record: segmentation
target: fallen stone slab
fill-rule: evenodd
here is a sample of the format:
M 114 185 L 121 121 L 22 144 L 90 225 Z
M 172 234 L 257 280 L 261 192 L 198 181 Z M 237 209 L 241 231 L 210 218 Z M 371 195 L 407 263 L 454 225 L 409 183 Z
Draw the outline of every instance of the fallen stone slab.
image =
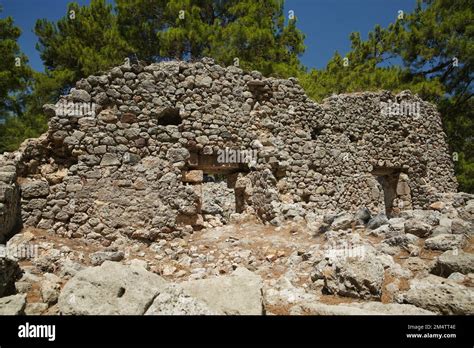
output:
M 331 305 L 320 303 L 314 303 L 306 304 L 302 307 L 314 315 L 434 315 L 435 313 L 412 305 L 404 304 L 384 304 L 380 302 L 367 302 L 365 303 L 354 303 Z
M 59 297 L 58 304 L 60 312 L 67 315 L 139 315 L 144 314 L 167 283 L 159 276 L 140 267 L 126 266 L 116 262 L 106 261 L 99 267 L 91 267 L 78 272 L 64 287 Z
M 176 284 L 170 284 L 161 290 L 160 294 L 156 297 L 151 305 L 145 313 L 145 315 L 219 315 L 224 313 L 210 308 L 208 304 L 202 300 L 193 297 L 186 293 L 182 287 Z
M 184 290 L 192 296 L 205 302 L 212 310 L 224 313 L 230 315 L 262 315 L 264 312 L 262 290 L 263 285 L 261 277 L 253 273 L 245 268 L 239 267 L 231 275 L 213 278 L 187 281 L 180 284 Z
M 419 279 L 412 279 L 409 283 L 410 289 L 400 295 L 398 302 L 410 304 L 435 312 L 443 314 L 453 315 L 474 314 L 474 290 L 450 280 L 432 275 Z

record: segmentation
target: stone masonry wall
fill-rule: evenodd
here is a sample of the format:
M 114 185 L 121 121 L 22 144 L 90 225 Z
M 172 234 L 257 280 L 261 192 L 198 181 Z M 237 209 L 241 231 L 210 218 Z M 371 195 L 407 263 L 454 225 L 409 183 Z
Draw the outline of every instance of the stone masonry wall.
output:
M 11 233 L 19 224 L 21 220 L 20 217 L 20 188 L 16 181 L 17 179 L 17 161 L 14 159 L 9 160 L 0 155 L 0 243 L 4 243 Z
M 21 211 L 23 224 L 51 230 L 65 236 L 112 240 L 120 234 L 144 240 L 176 237 L 200 227 L 204 221 L 201 213 L 203 173 L 218 173 L 227 177 L 228 187 L 235 190 L 237 212 L 250 211 L 264 221 L 276 223 L 282 219 L 305 215 L 309 211 L 342 209 L 354 210 L 363 206 L 395 214 L 404 209 L 425 207 L 433 201 L 436 193 L 456 191 L 457 186 L 439 115 L 435 107 L 407 91 L 394 96 L 390 92 L 360 93 L 333 96 L 318 104 L 309 99 L 294 78 L 286 80 L 263 77 L 259 72 L 245 72 L 235 66 L 223 67 L 206 58 L 199 62 L 165 62 L 148 65 L 118 66 L 105 73 L 78 81 L 75 87 L 55 105 L 46 105 L 45 109 L 51 117 L 47 134 L 24 145 L 20 154 L 5 154 L 5 159 L 21 156 L 18 172 L 22 192 Z M 218 152 L 226 149 L 252 151 L 257 154 L 256 163 L 219 163 Z M 384 111 L 385 104 L 418 105 L 417 115 L 401 115 Z M 5 161 L 0 163 L 0 174 L 11 169 Z M 2 229 L 9 230 L 11 223 L 7 223 Z

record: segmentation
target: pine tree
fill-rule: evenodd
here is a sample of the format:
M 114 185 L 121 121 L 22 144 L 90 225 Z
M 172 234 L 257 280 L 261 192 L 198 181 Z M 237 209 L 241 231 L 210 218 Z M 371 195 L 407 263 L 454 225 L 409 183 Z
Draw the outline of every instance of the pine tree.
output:
M 21 30 L 15 25 L 11 16 L 0 20 L 0 54 L 2 58 L 0 61 L 0 153 L 16 149 L 20 142 L 24 139 L 31 136 L 38 136 L 36 129 L 42 128 L 37 123 L 37 119 L 29 117 L 25 112 L 25 105 L 28 95 L 28 91 L 31 86 L 33 73 L 29 66 L 27 57 L 21 52 L 17 41 L 21 34 Z
M 0 55 L 2 58 L 0 61 L 0 120 L 5 120 L 5 118 L 13 112 L 18 112 L 21 107 L 19 103 L 21 99 L 21 92 L 25 90 L 31 77 L 32 72 L 29 66 L 27 57 L 21 52 L 17 41 L 21 34 L 21 30 L 15 26 L 12 18 L 8 17 L 0 20 Z M 3 10 L 0 6 L 0 12 Z
M 239 66 L 251 70 L 256 69 L 267 75 L 274 74 L 284 76 L 296 75 L 302 68 L 298 58 L 304 51 L 304 35 L 296 28 L 296 17 L 285 21 L 283 10 L 284 0 L 178 0 L 162 1 L 140 0 L 117 0 L 118 21 L 121 33 L 133 47 L 139 58 L 151 61 L 163 59 L 196 59 L 206 56 L 212 57 L 219 63 L 225 65 L 235 64 L 238 58 Z
M 113 11 L 113 7 L 104 0 L 92 0 L 89 6 L 80 6 L 74 2 L 69 4 L 66 15 L 55 23 L 50 22 L 45 19 L 38 20 L 35 27 L 35 32 L 39 39 L 38 50 L 48 72 L 53 72 L 47 76 L 56 79 L 64 79 L 64 84 L 71 84 L 81 78 L 123 63 L 124 59 L 132 52 L 132 47 L 120 35 L 117 23 L 117 18 Z

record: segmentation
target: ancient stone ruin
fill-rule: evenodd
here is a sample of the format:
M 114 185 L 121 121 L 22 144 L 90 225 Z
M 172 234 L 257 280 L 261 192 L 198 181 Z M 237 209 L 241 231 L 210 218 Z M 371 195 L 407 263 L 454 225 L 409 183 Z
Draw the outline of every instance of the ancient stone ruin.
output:
M 394 96 L 389 92 L 371 92 L 332 96 L 319 104 L 309 99 L 295 79 L 264 78 L 259 72 L 245 72 L 234 66 L 224 68 L 205 58 L 198 62 L 164 62 L 148 65 L 124 65 L 82 80 L 55 104 L 44 106 L 50 117 L 48 132 L 39 138 L 25 141 L 18 151 L 0 155 L 0 245 L 0 266 L 0 314 L 46 314 L 81 315 L 100 314 L 191 315 L 228 314 L 359 315 L 390 314 L 395 315 L 474 314 L 474 258 L 472 236 L 474 229 L 474 195 L 458 191 L 437 108 L 407 91 Z
M 48 132 L 38 139 L 28 140 L 19 151 L 0 156 L 0 236 L 5 237 L 21 224 L 48 230 L 63 236 L 113 240 L 119 235 L 143 240 L 170 239 L 191 233 L 212 217 L 226 222 L 233 213 L 252 213 L 261 220 L 275 225 L 298 216 L 304 218 L 311 212 L 334 210 L 355 211 L 362 207 L 394 217 L 406 209 L 424 209 L 436 200 L 439 193 L 456 192 L 456 182 L 439 114 L 434 106 L 407 92 L 394 95 L 389 92 L 359 93 L 332 96 L 320 104 L 310 101 L 294 77 L 287 80 L 263 77 L 259 72 L 245 72 L 235 66 L 223 67 L 215 64 L 211 58 L 197 62 L 164 62 L 148 65 L 121 65 L 101 74 L 83 79 L 55 105 L 44 106 L 50 117 Z

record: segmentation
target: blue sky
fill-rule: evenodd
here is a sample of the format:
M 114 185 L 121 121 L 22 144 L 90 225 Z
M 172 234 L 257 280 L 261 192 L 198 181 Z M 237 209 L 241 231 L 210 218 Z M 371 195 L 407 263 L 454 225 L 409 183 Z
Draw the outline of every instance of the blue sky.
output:
M 416 0 L 286 0 L 285 11 L 293 10 L 298 20 L 298 26 L 306 35 L 305 43 L 307 47 L 306 51 L 301 58 L 303 64 L 309 67 L 323 68 L 336 50 L 343 55 L 350 50 L 349 34 L 354 31 L 360 32 L 363 38 L 367 38 L 367 33 L 372 30 L 375 25 L 379 24 L 385 27 L 396 19 L 399 9 L 409 13 L 415 8 Z M 19 41 L 22 51 L 29 57 L 31 66 L 37 70 L 43 70 L 43 66 L 35 47 L 37 39 L 33 31 L 34 26 L 37 19 L 44 18 L 55 21 L 65 15 L 69 0 L 0 0 L 0 5 L 3 9 L 0 17 L 12 16 L 17 24 L 22 30 L 22 35 Z M 81 5 L 88 4 L 90 0 L 76 0 Z

